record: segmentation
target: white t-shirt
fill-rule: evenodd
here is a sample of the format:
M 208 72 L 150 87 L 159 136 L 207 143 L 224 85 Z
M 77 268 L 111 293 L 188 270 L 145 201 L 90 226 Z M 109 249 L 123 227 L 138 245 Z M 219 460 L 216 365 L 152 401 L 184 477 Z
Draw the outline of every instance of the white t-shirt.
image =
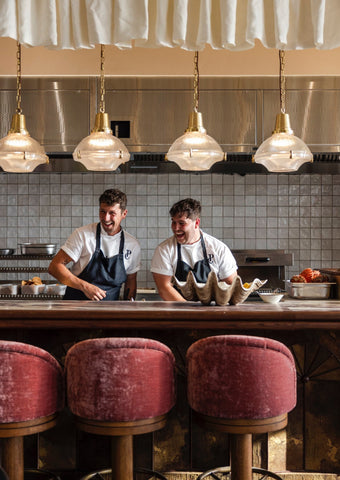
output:
M 219 280 L 226 278 L 237 271 L 237 266 L 236 261 L 228 247 L 223 242 L 208 234 L 201 232 L 205 244 L 210 267 L 212 271 L 216 272 Z M 159 244 L 154 253 L 151 264 L 151 272 L 174 277 L 177 266 L 177 242 L 175 236 L 173 236 Z M 204 257 L 200 239 L 193 244 L 181 244 L 181 252 L 182 260 L 193 268 L 196 262 L 203 259 Z
M 96 235 L 97 223 L 93 223 L 76 229 L 69 237 L 61 248 L 65 253 L 71 257 L 74 262 L 70 269 L 73 274 L 77 276 L 81 273 L 89 262 L 96 248 Z M 123 249 L 124 264 L 127 275 L 132 274 L 140 270 L 140 262 L 141 252 L 139 242 L 130 234 L 124 231 L 124 251 Z M 105 256 L 109 258 L 119 253 L 119 249 L 121 236 L 121 231 L 113 236 L 108 235 L 101 226 L 101 249 Z

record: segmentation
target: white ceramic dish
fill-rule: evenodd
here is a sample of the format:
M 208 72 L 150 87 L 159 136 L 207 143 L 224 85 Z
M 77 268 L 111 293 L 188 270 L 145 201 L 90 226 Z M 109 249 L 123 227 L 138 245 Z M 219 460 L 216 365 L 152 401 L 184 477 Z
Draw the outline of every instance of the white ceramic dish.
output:
M 64 295 L 66 290 L 66 285 L 60 284 L 46 284 L 44 292 L 44 294 L 53 295 Z
M 18 285 L 12 284 L 0 284 L 0 294 L 3 295 L 17 295 L 18 291 Z
M 284 295 L 283 293 L 264 292 L 257 292 L 260 297 L 264 302 L 273 304 L 276 303 L 280 302 Z
M 33 285 L 22 285 L 21 288 L 21 293 L 24 295 L 36 295 L 44 293 L 45 288 L 45 284 L 40 285 L 36 285 L 32 284 Z

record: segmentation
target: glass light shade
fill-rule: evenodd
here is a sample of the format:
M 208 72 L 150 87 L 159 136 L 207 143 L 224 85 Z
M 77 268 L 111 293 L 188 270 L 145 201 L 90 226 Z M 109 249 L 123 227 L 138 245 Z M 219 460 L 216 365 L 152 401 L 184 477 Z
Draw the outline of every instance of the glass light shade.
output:
M 199 171 L 209 170 L 213 164 L 224 159 L 225 155 L 218 143 L 210 136 L 206 132 L 203 126 L 202 121 L 201 113 L 197 112 L 192 112 L 189 118 L 189 126 L 185 133 L 172 144 L 166 156 L 167 160 L 175 162 L 182 170 Z
M 49 161 L 44 149 L 39 143 L 30 136 L 26 128 L 24 115 L 20 114 L 15 114 L 12 119 L 12 124 L 8 135 L 0 140 L 0 165 L 5 172 L 22 173 L 31 173 L 39 164 L 48 164 Z
M 118 138 L 112 135 L 112 131 L 108 126 L 108 115 L 105 113 L 99 113 L 96 117 L 96 124 L 91 134 L 83 139 L 74 150 L 73 155 L 74 160 L 82 163 L 88 170 L 99 171 L 113 171 L 117 169 L 119 165 L 130 160 L 130 155 L 124 143 Z
M 264 141 L 257 150 L 254 156 L 254 162 L 264 165 L 269 172 L 291 172 L 296 171 L 300 168 L 302 164 L 313 161 L 313 156 L 307 145 L 299 138 L 294 135 L 290 127 L 289 118 L 288 114 L 279 114 L 276 119 L 276 126 L 272 136 Z

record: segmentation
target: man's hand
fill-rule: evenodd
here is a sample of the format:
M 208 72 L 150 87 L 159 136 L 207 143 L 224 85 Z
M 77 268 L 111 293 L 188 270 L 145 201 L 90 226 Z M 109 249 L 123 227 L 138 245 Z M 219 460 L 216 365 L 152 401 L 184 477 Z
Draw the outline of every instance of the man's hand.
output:
M 91 284 L 87 282 L 84 282 L 84 284 L 82 288 L 83 293 L 85 294 L 88 299 L 95 301 L 99 301 L 106 297 L 106 292 L 95 285 Z

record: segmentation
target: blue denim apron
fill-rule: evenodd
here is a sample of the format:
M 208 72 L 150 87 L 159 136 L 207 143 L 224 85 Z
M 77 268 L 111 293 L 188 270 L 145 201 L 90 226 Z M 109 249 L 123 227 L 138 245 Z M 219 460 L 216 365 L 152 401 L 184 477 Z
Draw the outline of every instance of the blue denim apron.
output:
M 177 265 L 176 269 L 175 276 L 178 281 L 185 282 L 187 278 L 189 271 L 192 271 L 197 282 L 200 283 L 206 283 L 211 269 L 208 258 L 205 245 L 202 233 L 200 239 L 204 257 L 204 259 L 196 262 L 193 268 L 182 260 L 181 253 L 181 244 L 177 243 L 177 252 L 178 256 Z
M 124 240 L 124 233 L 122 229 L 119 250 L 118 254 L 110 258 L 105 257 L 101 249 L 101 233 L 100 223 L 98 223 L 96 233 L 96 248 L 89 262 L 82 272 L 77 277 L 84 280 L 89 283 L 93 284 L 106 291 L 106 296 L 103 301 L 118 300 L 121 286 L 126 280 L 127 276 L 123 260 Z M 82 291 L 71 287 L 67 287 L 63 300 L 89 300 Z

